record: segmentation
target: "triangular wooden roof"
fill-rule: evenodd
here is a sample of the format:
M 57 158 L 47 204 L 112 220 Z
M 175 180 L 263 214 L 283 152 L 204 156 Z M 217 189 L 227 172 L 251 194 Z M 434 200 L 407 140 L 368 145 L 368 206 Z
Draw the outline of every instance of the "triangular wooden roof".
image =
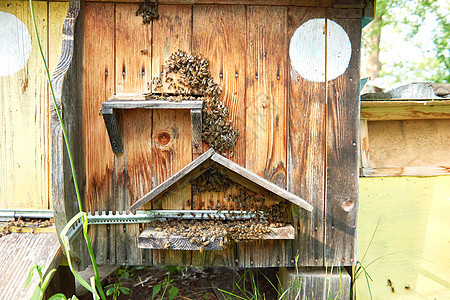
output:
M 213 149 L 210 149 L 175 174 L 138 200 L 129 208 L 132 213 L 149 201 L 158 202 L 170 192 L 173 192 L 185 186 L 192 180 L 196 178 L 208 170 L 212 166 L 218 167 L 220 171 L 230 177 L 230 179 L 258 193 L 268 192 L 277 199 L 289 201 L 306 210 L 312 211 L 313 206 L 295 194 L 291 193 L 267 180 L 246 169 L 224 157 L 216 153 Z

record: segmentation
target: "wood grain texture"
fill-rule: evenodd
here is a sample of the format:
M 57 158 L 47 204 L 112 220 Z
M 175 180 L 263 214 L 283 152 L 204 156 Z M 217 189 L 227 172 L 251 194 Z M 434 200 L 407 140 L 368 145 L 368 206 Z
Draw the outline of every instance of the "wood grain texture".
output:
M 286 15 L 287 9 L 282 7 L 249 6 L 247 10 L 247 68 L 246 72 L 247 82 L 246 88 L 247 92 L 246 109 L 246 168 L 284 188 L 286 184 L 286 103 L 287 96 L 285 83 L 287 78 L 287 62 Z
M 45 70 L 39 50 L 30 13 L 29 4 L 21 1 L 0 1 L 0 10 L 12 14 L 25 24 L 31 38 L 31 52 L 28 59 L 23 57 L 26 63 L 24 68 L 11 75 L 0 77 L 0 139 L 0 208 L 10 208 L 49 209 L 49 169 L 48 160 L 49 156 L 48 97 L 47 81 L 45 76 Z M 41 42 L 47 61 L 48 39 L 47 32 L 48 18 L 47 3 L 37 2 L 34 6 L 38 31 L 40 35 Z M 57 36 L 61 39 L 61 33 Z
M 114 4 L 87 3 L 85 7 L 84 61 L 83 96 L 83 130 L 86 186 L 85 185 L 86 211 L 116 211 L 116 190 L 114 181 L 115 160 L 103 120 L 99 114 L 102 104 L 114 91 L 114 73 L 115 65 L 114 40 L 114 17 Z M 115 234 L 112 226 L 101 225 L 90 228 L 90 238 L 93 244 L 96 259 L 98 264 L 115 263 Z
M 352 265 L 356 263 L 356 227 L 358 207 L 358 156 L 359 122 L 359 80 L 361 21 L 352 19 L 345 20 L 341 19 L 336 21 L 348 34 L 352 47 L 352 56 L 348 68 L 344 74 L 328 82 L 327 91 L 327 99 L 328 103 L 327 112 L 327 179 L 325 213 L 326 222 L 324 251 L 325 255 L 325 265 Z
M 246 168 L 284 189 L 286 184 L 287 128 L 286 129 L 287 95 L 286 85 L 287 79 L 287 51 L 288 47 L 287 32 L 287 8 L 275 6 L 246 6 L 247 21 L 246 26 L 247 30 L 246 51 L 246 108 L 245 112 L 246 126 L 245 140 L 246 146 Z M 245 243 L 244 247 L 238 246 L 239 265 L 253 267 L 265 265 L 276 266 L 283 266 L 290 264 L 289 258 L 293 254 L 285 252 L 285 241 L 257 241 Z
M 446 103 L 434 101 L 399 101 L 400 103 L 393 101 L 389 102 L 385 101 L 372 101 L 368 104 L 365 100 L 361 106 L 361 118 L 369 121 L 394 120 L 430 119 L 450 119 L 450 105 L 445 101 Z
M 334 2 L 333 0 L 315 0 L 313 4 L 308 0 L 255 0 L 251 1 L 251 5 L 277 5 L 275 6 L 284 5 L 307 6 L 332 6 Z M 249 1 L 239 0 L 162 0 L 158 2 L 161 4 L 225 4 L 244 5 L 249 4 Z M 125 0 L 86 0 L 86 2 L 94 1 L 95 2 L 122 2 Z M 139 3 L 141 0 L 128 0 L 128 2 L 132 2 Z M 49 0 L 52 1 L 60 1 L 58 0 Z
M 122 111 L 120 117 L 123 128 L 124 151 L 123 155 L 116 155 L 116 171 L 114 175 L 114 179 L 116 194 L 116 208 L 120 211 L 127 210 L 133 201 L 141 197 L 152 185 L 152 175 L 153 150 L 151 145 L 153 112 L 149 110 L 136 109 Z M 115 6 L 115 89 L 115 93 L 142 93 L 150 90 L 152 24 L 143 24 L 142 19 L 134 15 L 139 5 L 124 3 Z M 114 225 L 115 230 L 116 264 L 126 264 L 130 262 L 141 262 L 144 254 L 137 246 L 137 237 L 140 232 L 140 224 L 125 224 L 121 225 Z
M 33 275 L 33 279 L 28 287 L 24 286 L 31 267 L 37 264 L 44 267 L 42 271 L 45 277 L 52 268 L 56 268 L 59 264 L 63 256 L 56 233 L 13 233 L 0 238 L 0 251 L 2 254 L 0 257 L 0 271 L 2 275 L 0 279 L 0 299 L 31 299 L 35 288 L 40 283 L 36 271 Z
M 230 117 L 234 128 L 238 130 L 240 135 L 234 148 L 234 154 L 231 160 L 245 167 L 245 71 L 246 57 L 242 54 L 246 52 L 246 22 L 245 7 L 241 5 L 237 5 L 233 6 L 229 5 L 220 6 L 214 5 L 194 5 L 193 10 L 193 26 L 192 49 L 193 52 L 200 54 L 209 59 L 209 69 L 213 78 L 223 89 L 220 99 L 227 105 Z
M 298 231 L 296 241 L 292 242 L 293 253 L 300 252 L 300 265 L 318 266 L 323 264 L 324 218 L 325 190 L 325 171 L 326 155 L 325 151 L 326 125 L 326 86 L 324 82 L 312 82 L 305 79 L 296 72 L 293 67 L 290 67 L 288 97 L 288 148 L 287 187 L 289 191 L 301 197 L 314 206 L 314 210 L 310 213 L 292 206 L 294 223 Z M 325 10 L 321 8 L 310 8 L 288 7 L 288 37 L 292 37 L 296 29 L 309 19 L 325 17 Z M 307 40 L 303 41 L 308 44 Z
M 154 20 L 153 21 L 153 36 L 152 75 L 152 79 L 155 77 L 160 77 L 164 70 L 164 64 L 171 54 L 180 49 L 189 53 L 191 48 L 192 22 L 192 5 L 158 5 L 159 18 Z M 167 92 L 174 92 L 168 89 L 168 83 L 162 80 L 163 86 L 160 88 L 156 88 L 152 85 L 152 92 L 158 93 Z
M 180 111 L 154 110 L 153 133 L 154 162 L 153 167 L 154 187 L 162 183 L 171 176 L 189 164 L 192 160 L 192 135 L 190 111 Z M 158 5 L 160 17 L 153 21 L 154 26 L 153 31 L 152 77 L 160 77 L 165 62 L 171 54 L 179 49 L 190 53 L 191 47 L 192 19 L 192 9 L 190 5 L 185 6 L 169 5 Z M 179 265 L 191 260 L 191 253 L 187 251 L 182 253 L 164 250 L 154 250 L 153 255 L 153 263 L 160 264 L 168 263 Z M 163 199 L 159 207 L 174 209 L 185 209 L 187 201 L 191 199 L 191 192 L 190 185 L 188 185 Z M 168 91 L 167 84 L 163 81 L 162 91 Z M 152 87 L 155 92 L 160 90 Z
M 115 93 L 122 93 L 145 92 L 150 91 L 151 77 L 150 79 L 151 65 L 151 48 L 152 24 L 143 24 L 142 19 L 134 14 L 139 6 L 135 4 L 116 4 L 115 9 L 115 30 L 116 72 Z

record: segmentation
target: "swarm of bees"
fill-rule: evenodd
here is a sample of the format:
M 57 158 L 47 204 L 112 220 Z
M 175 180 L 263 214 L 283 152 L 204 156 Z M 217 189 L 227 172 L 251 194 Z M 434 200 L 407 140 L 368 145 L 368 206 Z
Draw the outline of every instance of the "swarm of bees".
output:
M 220 98 L 222 87 L 215 82 L 209 70 L 209 60 L 201 55 L 189 54 L 179 49 L 169 57 L 165 64 L 165 73 L 163 72 L 160 77 L 154 77 L 152 80 L 153 87 L 157 90 L 163 86 L 163 80 L 169 84 L 167 88 L 173 92 L 174 96 L 163 95 L 159 96 L 152 94 L 145 95 L 147 99 L 158 99 L 172 101 L 195 100 L 204 100 L 204 105 L 202 111 L 202 139 L 207 145 L 226 157 L 226 151 L 230 150 L 230 156 L 233 156 L 233 148 L 239 136 L 238 130 L 234 129 L 229 117 L 229 112 L 227 107 Z M 176 80 L 171 76 L 177 73 Z
M 141 15 L 143 19 L 143 23 L 145 24 L 149 24 L 150 23 L 152 19 L 158 19 L 159 15 L 158 10 L 158 0 L 157 0 L 153 3 L 149 0 L 144 0 L 144 2 L 139 4 L 139 8 L 136 12 L 136 16 L 137 16 Z
M 270 224 L 266 221 L 261 220 L 243 221 L 206 220 L 168 220 L 166 221 L 153 221 L 149 224 L 155 231 L 162 232 L 164 237 L 179 236 L 189 239 L 189 242 L 193 245 L 201 247 L 201 250 L 217 240 L 220 240 L 220 246 L 222 247 L 227 243 L 234 241 L 238 242 L 241 240 L 256 239 L 261 238 L 266 234 L 268 234 L 272 231 L 269 229 L 277 226 L 274 224 Z M 170 247 L 170 243 L 165 243 L 169 245 L 166 249 Z
M 22 232 L 22 228 L 26 227 L 31 228 L 32 233 L 34 228 L 42 228 L 51 226 L 53 224 L 51 220 L 32 219 L 28 218 L 24 219 L 20 217 L 16 220 L 12 221 L 8 221 L 6 225 L 2 227 L 0 233 L 0 237 L 4 236 L 11 233 L 12 232 Z
M 234 186 L 234 182 L 226 175 L 221 173 L 217 168 L 212 167 L 204 173 L 195 179 L 191 181 L 191 189 L 194 194 L 198 194 L 206 192 L 223 192 L 229 189 Z

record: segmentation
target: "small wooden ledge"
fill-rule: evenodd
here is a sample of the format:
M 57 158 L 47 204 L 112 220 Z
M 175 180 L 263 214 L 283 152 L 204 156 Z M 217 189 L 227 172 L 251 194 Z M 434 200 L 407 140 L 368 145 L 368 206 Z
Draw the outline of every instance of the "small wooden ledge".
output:
M 112 149 L 114 153 L 124 153 L 124 148 L 119 128 L 120 120 L 119 116 L 116 111 L 119 109 L 183 109 L 190 110 L 191 116 L 192 138 L 193 153 L 201 153 L 201 127 L 202 129 L 201 110 L 203 105 L 203 101 L 197 100 L 186 100 L 177 102 L 173 101 L 158 100 L 152 99 L 146 99 L 145 94 L 122 94 L 118 95 L 115 95 L 102 104 L 102 114 L 109 136 Z
M 218 237 L 211 241 L 206 246 L 201 244 L 191 243 L 189 238 L 176 235 L 172 235 L 166 236 L 165 232 L 157 231 L 152 227 L 148 226 L 141 234 L 138 238 L 138 247 L 144 249 L 180 250 L 221 250 L 225 248 L 227 244 L 224 244 L 224 237 Z M 263 235 L 259 239 L 267 240 L 280 239 L 278 240 L 295 239 L 295 228 L 291 225 L 287 225 L 277 228 L 270 228 L 271 232 Z M 258 238 L 250 238 L 246 240 L 253 240 Z

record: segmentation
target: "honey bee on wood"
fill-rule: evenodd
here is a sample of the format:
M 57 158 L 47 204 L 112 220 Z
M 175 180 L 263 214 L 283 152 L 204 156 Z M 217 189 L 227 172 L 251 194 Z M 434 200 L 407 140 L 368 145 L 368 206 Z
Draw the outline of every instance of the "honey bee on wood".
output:
M 170 242 L 166 242 L 163 247 L 165 248 L 163 249 L 168 249 L 170 246 Z

